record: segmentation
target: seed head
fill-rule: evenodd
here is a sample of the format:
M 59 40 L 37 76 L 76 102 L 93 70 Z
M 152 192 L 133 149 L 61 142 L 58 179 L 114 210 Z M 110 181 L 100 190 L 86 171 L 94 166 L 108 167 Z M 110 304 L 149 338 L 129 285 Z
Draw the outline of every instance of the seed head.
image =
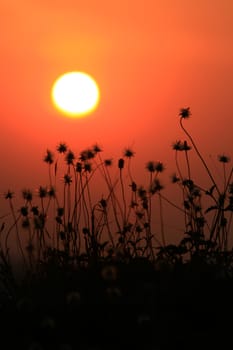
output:
M 155 169 L 156 171 L 161 173 L 162 172 L 163 172 L 165 168 L 162 162 L 159 161 L 155 163 Z
M 218 158 L 219 162 L 225 163 L 229 163 L 230 161 L 230 157 L 227 156 L 223 154 L 221 155 L 219 155 Z
M 66 153 L 65 160 L 67 164 L 68 165 L 72 165 L 75 158 L 75 157 L 74 153 L 70 150 Z
M 190 107 L 186 107 L 188 108 L 181 108 L 180 111 L 179 115 L 181 118 L 182 119 L 187 119 L 189 118 L 191 114 L 190 109 Z
M 33 201 L 32 200 L 33 194 L 32 196 L 32 191 L 28 189 L 24 189 L 23 191 L 22 189 L 22 193 L 23 199 L 24 199 L 29 202 Z
M 46 155 L 44 157 L 44 162 L 45 162 L 51 165 L 54 161 L 54 157 L 53 153 L 49 150 L 47 148 Z
M 85 162 L 84 166 L 84 170 L 85 172 L 89 172 L 89 174 L 92 170 L 92 164 L 89 162 Z
M 79 159 L 82 161 L 86 161 L 94 158 L 95 156 L 95 152 L 91 149 L 87 149 L 85 150 L 80 153 L 80 155 Z
M 150 161 L 146 164 L 146 168 L 149 172 L 153 173 L 155 170 L 155 162 L 151 161 Z
M 62 154 L 66 153 L 67 149 L 67 147 L 66 143 L 61 143 L 57 146 L 57 151 L 60 153 L 64 153 Z
M 101 152 L 102 152 L 102 151 L 101 147 L 97 144 L 94 144 L 92 149 L 95 154 Z
M 121 157 L 118 161 L 118 167 L 119 169 L 123 169 L 124 167 L 124 159 L 122 158 Z
M 135 152 L 130 149 L 131 148 L 126 148 L 124 151 L 124 157 L 129 158 L 130 158 L 134 156 Z
M 5 196 L 4 194 L 5 199 L 12 199 L 14 195 L 14 194 L 15 193 L 10 190 L 8 190 L 5 194 Z
M 82 163 L 81 162 L 77 162 L 76 165 L 76 172 L 81 173 L 82 171 Z
M 40 198 L 45 198 L 47 195 L 47 188 L 42 186 L 41 185 L 37 191 Z
M 104 162 L 105 166 L 107 167 L 112 165 L 112 159 L 105 159 Z
M 72 182 L 72 178 L 69 174 L 65 174 L 63 178 L 65 185 L 70 185 Z

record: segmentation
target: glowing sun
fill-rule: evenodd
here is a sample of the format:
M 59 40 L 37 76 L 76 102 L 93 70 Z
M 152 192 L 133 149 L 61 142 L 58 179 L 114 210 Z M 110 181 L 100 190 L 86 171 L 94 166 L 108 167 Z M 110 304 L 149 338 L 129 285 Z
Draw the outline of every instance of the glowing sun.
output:
M 100 96 L 99 88 L 97 84 L 93 78 L 89 75 L 85 73 L 81 72 L 74 72 L 76 71 L 66 73 L 57 78 L 52 87 L 51 96 L 52 94 L 52 100 L 55 106 L 59 111 L 68 116 L 73 117 L 82 117 L 90 113 L 95 110 L 99 102 Z

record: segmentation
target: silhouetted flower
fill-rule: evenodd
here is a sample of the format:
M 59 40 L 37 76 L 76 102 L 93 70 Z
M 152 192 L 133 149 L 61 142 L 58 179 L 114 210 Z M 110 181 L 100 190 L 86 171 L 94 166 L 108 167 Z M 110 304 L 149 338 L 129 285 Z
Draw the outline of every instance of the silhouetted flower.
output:
M 118 161 L 118 167 L 119 169 L 123 169 L 124 167 L 124 159 L 122 158 L 121 157 Z
M 146 197 L 146 190 L 142 187 L 144 186 L 140 186 L 138 189 L 138 196 L 142 199 Z
M 102 208 L 106 208 L 107 206 L 107 202 L 103 197 L 100 201 L 100 206 L 101 204 Z
M 67 149 L 67 147 L 66 143 L 61 143 L 57 146 L 57 151 L 60 153 L 64 153 L 62 154 L 66 153 Z
M 92 159 L 95 157 L 95 154 L 93 150 L 91 149 L 87 149 L 83 151 L 80 154 L 79 160 L 80 159 L 82 161 L 84 161 Z
M 47 188 L 42 186 L 41 185 L 37 191 L 40 198 L 45 198 L 47 195 Z
M 34 217 L 34 225 L 35 229 L 39 230 L 43 230 L 45 225 L 46 220 L 46 216 L 45 214 L 41 214 L 39 215 Z
M 146 165 L 146 169 L 150 172 L 151 172 L 151 173 L 155 171 L 155 162 L 153 161 L 149 161 Z
M 180 180 L 177 176 L 176 174 L 172 174 L 171 177 L 171 181 L 172 183 L 176 183 L 180 181 Z
M 63 216 L 64 214 L 64 208 L 60 207 L 58 207 L 57 210 L 57 215 L 59 216 Z
M 188 145 L 187 141 L 182 142 L 182 141 L 179 140 L 179 141 L 174 142 L 172 146 L 173 149 L 177 151 L 187 151 L 191 150 L 191 146 Z
M 39 215 L 39 211 L 38 206 L 34 206 L 31 208 L 31 212 L 35 215 Z
M 183 144 L 183 146 L 182 146 L 184 151 L 188 151 L 191 150 L 191 146 L 189 146 L 186 140 L 185 140 Z
M 143 209 L 147 210 L 148 208 L 148 200 L 145 196 L 142 200 L 142 205 Z
M 102 152 L 102 150 L 98 144 L 94 144 L 96 145 L 93 145 L 93 151 L 95 154 L 98 153 Z
M 131 148 L 126 148 L 124 151 L 124 157 L 129 158 L 130 158 L 134 156 L 135 152 L 130 149 Z
M 230 162 L 230 157 L 229 157 L 225 155 L 219 155 L 218 158 L 219 162 L 226 163 Z
M 23 206 L 22 208 L 21 206 L 20 212 L 22 216 L 28 216 L 28 207 L 27 206 Z
M 184 150 L 183 149 L 182 143 L 179 139 L 178 141 L 175 141 L 172 145 L 173 150 L 180 151 Z
M 66 185 L 70 185 L 72 182 L 72 178 L 69 174 L 65 174 L 63 177 L 64 182 Z
M 76 172 L 81 173 L 82 171 L 82 163 L 81 162 L 77 162 L 76 165 Z
M 54 157 L 52 152 L 51 151 L 47 149 L 46 154 L 44 157 L 44 162 L 45 162 L 51 165 L 54 161 Z
M 14 195 L 14 194 L 15 193 L 10 190 L 8 190 L 4 195 L 5 199 L 12 199 Z
M 182 185 L 185 187 L 189 187 L 187 188 L 192 189 L 194 188 L 194 184 L 193 180 L 189 179 L 185 179 L 182 181 Z
M 70 150 L 66 153 L 65 160 L 67 164 L 68 165 L 72 165 L 75 158 L 75 157 L 74 153 Z
M 155 194 L 157 192 L 161 191 L 163 189 L 163 185 L 161 184 L 159 179 L 154 179 L 153 183 L 151 185 L 150 189 L 150 193 Z
M 89 174 L 92 170 L 92 164 L 89 162 L 85 162 L 84 166 L 84 170 L 85 172 L 89 172 Z
M 136 215 L 139 220 L 143 218 L 144 217 L 144 213 L 141 211 L 136 211 Z
M 163 172 L 165 168 L 162 162 L 159 161 L 155 163 L 155 170 L 158 172 Z
M 179 115 L 182 119 L 186 119 L 190 117 L 191 113 L 190 111 L 190 107 L 186 107 L 188 108 L 181 108 L 180 111 Z
M 105 166 L 108 167 L 106 166 L 111 166 L 112 164 L 112 159 L 105 159 L 104 162 Z
M 137 190 L 137 184 L 133 181 L 131 185 L 130 185 L 132 189 L 133 192 L 136 192 Z
M 48 190 L 47 193 L 50 198 L 55 198 L 56 194 L 56 192 L 55 187 L 51 186 Z
M 32 200 L 33 194 L 32 196 L 32 191 L 28 189 L 25 189 L 23 190 L 22 191 L 23 200 L 24 199 L 27 201 L 31 202 Z

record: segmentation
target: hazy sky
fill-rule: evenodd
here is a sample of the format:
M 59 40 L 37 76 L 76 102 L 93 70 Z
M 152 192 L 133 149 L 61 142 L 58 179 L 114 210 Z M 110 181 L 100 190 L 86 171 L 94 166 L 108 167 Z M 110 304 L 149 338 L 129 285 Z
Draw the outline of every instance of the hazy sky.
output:
M 181 107 L 191 107 L 192 116 L 186 124 L 206 157 L 213 156 L 214 162 L 219 153 L 225 153 L 232 156 L 233 106 L 233 2 L 229 0 L 146 0 L 142 1 L 124 0 L 113 1 L 105 0 L 91 0 L 87 1 L 71 0 L 62 1 L 58 0 L 2 0 L 0 4 L 0 49 L 1 53 L 0 78 L 1 124 L 0 153 L 1 160 L 0 185 L 1 193 L 10 188 L 20 189 L 26 185 L 36 187 L 46 172 L 42 159 L 46 148 L 55 148 L 59 141 L 65 141 L 77 152 L 97 142 L 103 147 L 106 156 L 120 156 L 124 147 L 132 147 L 135 152 L 135 168 L 143 174 L 145 165 L 148 160 L 164 160 L 168 177 L 175 168 L 174 157 L 171 145 L 176 139 L 185 138 L 180 130 L 178 114 Z M 100 87 L 101 99 L 98 109 L 91 115 L 83 119 L 69 119 L 60 115 L 51 104 L 50 92 L 53 81 L 61 74 L 71 70 L 82 70 L 94 76 Z

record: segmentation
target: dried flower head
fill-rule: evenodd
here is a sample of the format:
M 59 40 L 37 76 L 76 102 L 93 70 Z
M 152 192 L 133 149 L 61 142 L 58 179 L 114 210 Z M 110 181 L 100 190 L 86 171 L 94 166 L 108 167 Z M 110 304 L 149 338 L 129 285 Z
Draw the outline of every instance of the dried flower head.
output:
M 159 161 L 155 163 L 155 170 L 158 172 L 163 172 L 165 168 L 162 162 Z
M 96 143 L 96 144 L 93 145 L 92 149 L 95 154 L 98 153 L 102 152 L 102 150 L 100 146 Z
M 118 167 L 119 169 L 123 169 L 124 167 L 124 159 L 122 158 L 121 157 L 118 161 Z
M 54 157 L 53 153 L 49 150 L 47 148 L 46 155 L 44 157 L 44 162 L 45 162 L 51 165 L 54 161 Z
M 28 216 L 28 207 L 26 206 L 24 206 L 20 208 L 20 211 L 21 215 L 25 217 L 26 216 Z
M 49 197 L 51 198 L 55 198 L 56 194 L 56 192 L 55 187 L 51 186 L 48 190 L 47 192 Z
M 82 163 L 81 162 L 77 162 L 76 165 L 76 172 L 81 173 L 82 171 Z
M 68 165 L 72 165 L 75 158 L 75 157 L 74 153 L 70 150 L 66 153 L 65 160 L 67 164 Z
M 72 182 L 72 178 L 69 174 L 65 174 L 63 177 L 63 178 L 65 185 L 70 185 Z
M 133 157 L 135 153 L 134 151 L 129 148 L 126 148 L 124 151 L 123 155 L 125 156 L 123 157 L 129 158 Z
M 180 181 L 179 177 L 177 177 L 177 176 L 175 173 L 171 175 L 171 181 L 172 183 L 176 183 Z
M 175 142 L 172 145 L 173 150 L 180 151 L 187 151 L 191 150 L 191 146 L 188 145 L 187 141 L 181 142 L 183 141 L 179 140 Z
M 112 165 L 112 159 L 105 159 L 104 162 L 105 166 L 107 167 Z
M 31 190 L 27 189 L 23 189 L 22 192 L 23 199 L 25 199 L 27 201 L 31 202 L 33 197 L 32 192 Z
M 183 149 L 182 143 L 181 140 L 177 140 L 179 141 L 175 141 L 172 145 L 173 150 L 178 151 L 182 151 Z
M 153 161 L 149 161 L 148 163 L 147 161 L 146 168 L 147 170 L 152 173 L 155 171 L 155 162 Z
M 154 180 L 150 187 L 150 193 L 154 194 L 161 191 L 163 189 L 163 185 L 161 183 L 159 179 L 154 179 Z
M 12 199 L 14 195 L 14 192 L 10 190 L 8 190 L 4 195 L 5 199 Z
M 31 212 L 35 215 L 38 216 L 39 215 L 39 211 L 38 206 L 34 206 L 31 208 Z
M 219 162 L 225 163 L 229 163 L 230 161 L 230 157 L 227 156 L 223 154 L 221 155 L 219 155 L 218 158 Z
M 179 116 L 183 119 L 187 119 L 189 118 L 191 114 L 190 109 L 190 107 L 185 107 L 187 108 L 181 108 L 180 111 Z
M 67 149 L 67 147 L 66 143 L 59 143 L 58 147 L 57 145 L 57 150 L 58 152 L 63 154 L 66 153 Z
M 80 153 L 79 159 L 82 161 L 86 161 L 94 158 L 95 156 L 95 152 L 91 149 L 87 149 L 85 150 L 84 150 L 81 152 Z
M 191 150 L 191 146 L 189 146 L 186 140 L 185 140 L 183 144 L 183 149 L 184 151 L 188 151 Z
M 47 187 L 40 186 L 37 191 L 40 198 L 45 198 L 47 195 Z
M 85 162 L 84 166 L 84 170 L 85 172 L 89 172 L 89 174 L 92 170 L 92 164 L 89 162 Z

